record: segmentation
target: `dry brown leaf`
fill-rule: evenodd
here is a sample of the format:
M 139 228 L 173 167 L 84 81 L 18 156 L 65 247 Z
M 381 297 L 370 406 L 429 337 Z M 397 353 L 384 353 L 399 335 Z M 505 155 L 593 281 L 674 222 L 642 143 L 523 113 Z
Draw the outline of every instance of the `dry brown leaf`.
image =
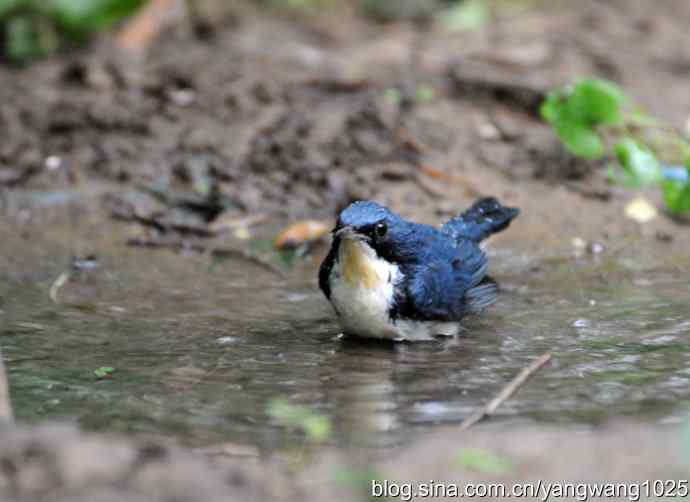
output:
M 274 240 L 274 244 L 277 249 L 288 249 L 296 247 L 302 244 L 314 241 L 326 235 L 331 229 L 333 225 L 331 221 L 309 220 L 303 220 L 290 225 L 279 234 Z

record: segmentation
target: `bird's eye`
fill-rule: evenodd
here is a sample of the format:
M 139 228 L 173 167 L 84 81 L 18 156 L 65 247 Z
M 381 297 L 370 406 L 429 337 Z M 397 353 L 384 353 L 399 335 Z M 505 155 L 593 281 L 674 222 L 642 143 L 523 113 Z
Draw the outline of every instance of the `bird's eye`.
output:
M 382 222 L 378 223 L 377 223 L 374 229 L 376 237 L 381 238 L 382 238 L 386 235 L 387 231 L 387 227 L 386 223 Z

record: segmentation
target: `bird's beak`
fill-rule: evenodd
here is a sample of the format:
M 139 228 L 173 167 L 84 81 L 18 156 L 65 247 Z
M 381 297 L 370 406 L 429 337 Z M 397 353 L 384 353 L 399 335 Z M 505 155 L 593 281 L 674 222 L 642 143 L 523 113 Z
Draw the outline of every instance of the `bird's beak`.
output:
M 352 233 L 353 230 L 352 227 L 346 226 L 342 226 L 344 227 L 336 228 L 333 233 L 337 237 L 343 237 L 347 235 L 345 234 Z
M 349 226 L 345 226 L 334 231 L 334 235 L 338 238 L 356 240 L 366 240 L 366 236 L 363 235 L 357 232 L 353 227 Z

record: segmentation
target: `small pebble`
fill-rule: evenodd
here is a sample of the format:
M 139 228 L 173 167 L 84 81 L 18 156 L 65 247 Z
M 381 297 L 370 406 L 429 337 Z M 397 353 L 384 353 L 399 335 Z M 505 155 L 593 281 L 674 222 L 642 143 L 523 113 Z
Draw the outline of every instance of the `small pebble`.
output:
M 654 206 L 644 197 L 640 196 L 631 201 L 625 208 L 625 216 L 641 224 L 647 223 L 653 220 L 658 216 L 658 212 Z
M 51 170 L 55 170 L 59 169 L 62 165 L 62 158 L 58 156 L 54 155 L 53 155 L 46 157 L 45 161 L 44 161 L 46 169 Z
M 194 91 L 187 89 L 179 89 L 170 92 L 170 99 L 177 105 L 181 107 L 186 107 L 192 105 L 196 100 L 196 94 Z
M 481 138 L 488 141 L 494 141 L 500 139 L 501 134 L 497 127 L 493 124 L 489 122 L 483 122 L 477 126 L 478 133 Z
M 583 239 L 579 237 L 574 237 L 571 242 L 573 247 L 577 249 L 585 249 L 587 245 L 587 242 Z
M 302 302 L 302 301 L 306 300 L 309 296 L 309 295 L 301 293 L 291 293 L 287 295 L 287 301 L 294 303 Z
M 604 251 L 604 247 L 601 243 L 595 242 L 591 242 L 588 247 L 588 251 L 592 254 L 599 254 L 603 252 Z
M 251 237 L 251 233 L 247 227 L 242 226 L 237 228 L 233 231 L 233 235 L 236 239 L 241 240 L 249 240 Z

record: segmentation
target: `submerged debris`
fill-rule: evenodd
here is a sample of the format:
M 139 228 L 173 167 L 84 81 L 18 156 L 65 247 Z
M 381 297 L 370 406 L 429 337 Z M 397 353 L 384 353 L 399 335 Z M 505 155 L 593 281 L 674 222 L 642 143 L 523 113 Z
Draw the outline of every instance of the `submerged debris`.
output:
M 58 296 L 59 292 L 75 275 L 77 276 L 81 273 L 96 269 L 99 264 L 97 257 L 92 254 L 82 257 L 76 256 L 72 258 L 69 269 L 61 272 L 52 284 L 49 291 L 49 296 L 54 303 L 58 304 Z
M 274 245 L 278 250 L 293 249 L 303 245 L 312 243 L 326 236 L 333 227 L 333 221 L 308 220 L 304 220 L 295 223 L 289 226 L 277 235 L 274 241 Z
M 71 274 L 68 270 L 60 274 L 55 280 L 52 284 L 49 291 L 49 296 L 54 303 L 58 304 L 58 294 L 61 288 L 70 280 Z
M 538 358 L 525 368 L 512 380 L 483 408 L 466 418 L 460 425 L 459 430 L 465 430 L 484 419 L 494 414 L 496 410 L 520 388 L 525 384 L 530 377 L 549 362 L 552 358 L 552 353 L 545 353 Z

